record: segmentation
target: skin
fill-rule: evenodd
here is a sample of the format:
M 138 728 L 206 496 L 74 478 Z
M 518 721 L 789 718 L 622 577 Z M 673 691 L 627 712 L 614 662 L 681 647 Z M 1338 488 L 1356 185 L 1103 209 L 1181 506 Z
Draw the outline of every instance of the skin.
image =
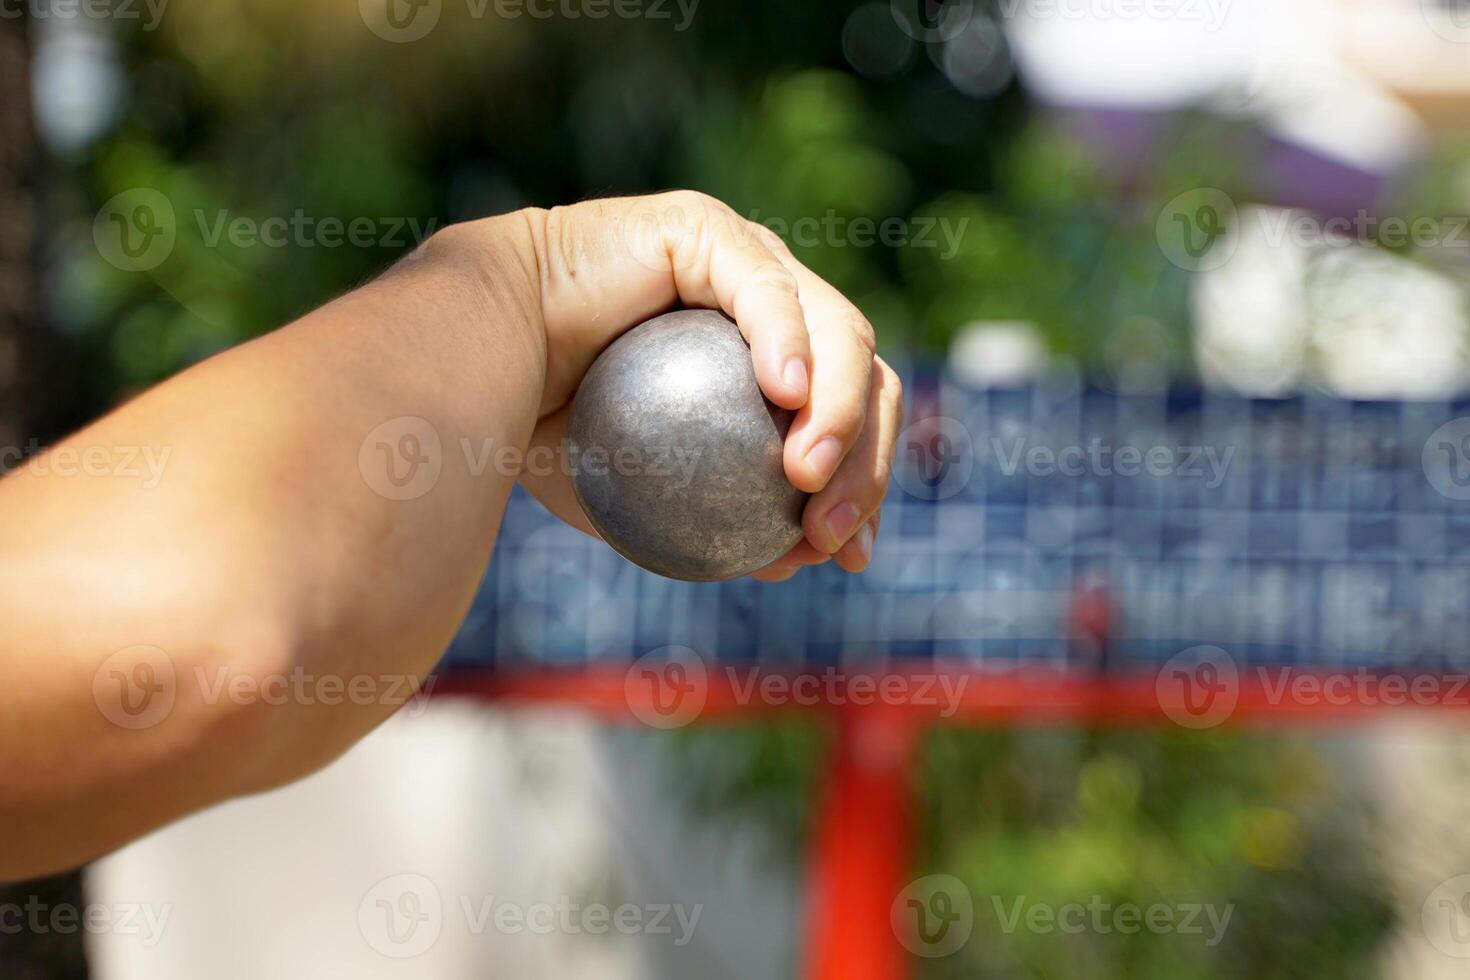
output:
M 812 496 L 804 517 L 805 541 L 755 577 L 780 582 L 806 565 L 832 560 L 854 573 L 868 564 L 902 414 L 899 380 L 874 352 L 873 331 L 856 307 L 797 262 L 777 237 L 707 196 L 676 192 L 510 214 L 446 228 L 383 277 L 264 337 L 205 361 L 138 397 L 0 481 L 0 743 L 0 880 L 29 877 L 80 864 L 201 807 L 289 783 L 322 768 L 383 721 L 436 663 L 468 609 L 516 478 L 561 519 L 591 534 L 564 471 L 532 479 L 513 466 L 466 467 L 459 445 L 555 449 L 564 437 L 572 396 L 592 360 L 621 332 L 676 305 L 721 308 L 735 318 L 751 347 L 758 381 L 772 402 L 798 411 L 784 450 L 788 478 Z M 430 491 L 395 500 L 376 490 L 359 455 L 379 425 L 404 417 L 422 419 L 441 439 L 443 466 Z M 116 713 L 125 683 L 170 680 L 166 712 L 138 727 Z M 168 460 L 156 483 L 121 463 L 137 452 Z M 117 464 L 79 472 L 55 464 L 64 450 Z M 304 676 L 318 683 L 303 697 L 281 679 Z M 341 696 L 352 681 L 367 683 L 367 696 Z

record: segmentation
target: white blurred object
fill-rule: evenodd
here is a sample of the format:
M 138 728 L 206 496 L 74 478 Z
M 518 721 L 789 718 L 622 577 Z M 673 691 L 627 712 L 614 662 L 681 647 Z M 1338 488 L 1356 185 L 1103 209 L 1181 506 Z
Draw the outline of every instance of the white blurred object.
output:
M 1377 247 L 1338 240 L 1315 231 L 1322 223 L 1308 214 L 1276 208 L 1241 206 L 1235 226 L 1215 247 L 1234 251 L 1223 265 L 1195 275 L 1191 291 L 1196 357 L 1203 381 L 1261 397 L 1288 394 L 1310 381 L 1353 398 L 1435 398 L 1452 396 L 1470 387 L 1470 317 L 1466 289 L 1451 277 Z
M 1276 242 L 1270 230 L 1293 215 L 1282 209 L 1241 207 L 1236 224 L 1215 247 L 1233 251 L 1225 264 L 1193 276 L 1190 299 L 1195 329 L 1195 354 L 1201 377 L 1206 384 L 1261 396 L 1281 395 L 1296 390 L 1301 384 L 1306 350 L 1306 276 L 1310 249 L 1288 239 Z
M 1466 358 L 1470 333 L 1464 288 L 1446 276 L 1381 249 L 1358 246 L 1327 247 L 1315 261 L 1308 282 L 1310 361 L 1324 383 L 1338 394 L 1355 398 L 1447 398 L 1465 390 L 1470 376 L 1470 358 Z
M 986 322 L 970 323 L 963 328 L 951 344 L 948 356 L 948 369 L 957 382 L 978 388 L 1016 386 L 1030 381 L 1045 369 L 1048 357 L 1046 346 L 1033 325 L 1023 322 L 1000 321 Z
M 1141 4 L 1108 3 L 1103 0 L 1002 0 L 1001 8 L 1017 62 L 1029 90 L 1045 101 L 1073 105 L 1167 108 L 1203 100 L 1222 88 L 1239 82 L 1250 70 L 1255 46 L 1255 12 L 1242 0 L 1203 0 L 1175 3 L 1179 16 L 1147 16 Z
M 758 860 L 764 837 L 698 823 L 667 788 L 675 782 L 655 751 L 656 738 L 610 732 L 574 712 L 496 712 L 472 702 L 434 701 L 420 717 L 402 711 L 326 770 L 284 789 L 222 805 L 163 829 L 90 866 L 86 882 L 88 902 L 107 907 L 142 905 L 167 916 L 159 943 L 121 930 L 88 935 L 90 971 L 99 980 L 258 980 L 264 978 L 463 980 L 632 980 L 697 974 L 770 976 L 780 974 L 793 957 L 796 887 Z M 686 919 L 668 913 L 657 931 L 546 927 L 532 910 L 561 902 L 643 910 L 650 926 L 658 905 L 682 905 Z M 497 916 L 509 905 L 526 916 L 522 927 L 497 927 Z
M 1448 947 L 1435 945 L 1434 938 L 1445 940 L 1441 930 L 1454 929 L 1464 917 L 1437 904 L 1443 885 L 1470 866 L 1470 746 L 1457 726 L 1446 725 L 1429 712 L 1401 712 L 1359 736 L 1363 744 L 1364 785 L 1375 795 L 1382 825 L 1393 829 L 1376 840 L 1379 866 L 1397 925 L 1379 953 L 1375 974 L 1387 980 L 1462 980 L 1466 975 L 1465 936 L 1455 932 Z M 1425 927 L 1435 924 L 1434 936 Z
M 74 17 L 47 17 L 36 21 L 33 36 L 32 93 L 37 131 L 43 143 L 54 152 L 67 155 L 78 152 L 101 136 L 114 124 L 120 111 L 125 80 L 118 61 L 117 45 L 106 25 L 97 18 Z
M 1009 0 L 1006 28 L 1027 88 L 1045 101 L 1068 106 L 1157 110 L 1204 104 L 1228 113 L 1257 115 L 1267 129 L 1286 139 L 1365 170 L 1384 172 L 1395 169 L 1419 152 L 1426 138 L 1423 124 L 1372 72 L 1361 70 L 1357 60 L 1346 56 L 1339 37 L 1358 21 L 1355 5 L 1338 0 L 1162 0 L 1157 4 L 1133 5 L 1093 0 Z

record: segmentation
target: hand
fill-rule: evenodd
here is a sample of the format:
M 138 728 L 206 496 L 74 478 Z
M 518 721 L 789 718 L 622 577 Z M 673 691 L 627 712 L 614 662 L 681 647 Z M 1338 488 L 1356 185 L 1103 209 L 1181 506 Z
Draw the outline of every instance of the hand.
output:
M 901 384 L 895 372 L 875 354 L 874 331 L 862 313 L 836 290 L 798 262 L 778 236 L 707 195 L 682 190 L 649 197 L 600 200 L 551 210 L 521 212 L 536 255 L 546 339 L 546 383 L 531 446 L 563 446 L 573 394 L 593 360 L 622 332 L 677 305 L 721 309 L 734 318 L 751 349 L 757 380 L 769 401 L 797 412 L 785 443 L 784 468 L 793 485 L 812 494 L 802 518 L 806 537 L 789 553 L 753 576 L 766 581 L 786 580 L 804 566 L 835 559 L 846 571 L 860 572 L 870 561 L 902 416 Z M 590 534 L 595 534 L 576 500 L 568 473 L 522 474 L 521 483 L 556 516 Z

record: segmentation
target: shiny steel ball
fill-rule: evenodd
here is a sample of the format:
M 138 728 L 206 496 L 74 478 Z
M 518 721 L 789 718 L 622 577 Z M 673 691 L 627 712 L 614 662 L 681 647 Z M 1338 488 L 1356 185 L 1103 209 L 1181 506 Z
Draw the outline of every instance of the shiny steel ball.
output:
M 761 568 L 788 552 L 803 536 L 800 520 L 807 496 L 789 483 L 783 469 L 783 443 L 793 414 L 766 401 L 757 384 L 750 351 L 735 324 L 722 313 L 706 310 L 683 310 L 656 317 L 623 334 L 600 355 L 586 375 L 574 398 L 569 433 L 575 492 L 588 519 L 609 545 L 630 561 L 663 576 L 694 582 L 736 578 Z

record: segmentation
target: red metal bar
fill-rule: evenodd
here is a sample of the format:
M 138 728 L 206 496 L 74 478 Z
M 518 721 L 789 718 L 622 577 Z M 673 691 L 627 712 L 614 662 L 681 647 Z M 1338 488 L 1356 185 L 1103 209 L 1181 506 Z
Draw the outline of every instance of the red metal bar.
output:
M 868 677 L 904 677 L 906 697 L 871 705 L 930 721 L 986 725 L 1081 723 L 1102 725 L 1175 724 L 1180 718 L 1151 672 L 1098 675 L 1042 668 L 979 672 L 938 664 L 928 667 L 885 671 Z M 1449 719 L 1470 719 L 1470 676 L 1406 676 L 1324 673 L 1285 668 L 1264 668 L 1243 673 L 1229 685 L 1229 702 L 1207 718 L 1211 724 L 1330 724 L 1346 721 L 1368 721 L 1382 714 L 1411 709 L 1441 712 Z M 452 671 L 434 679 L 433 696 L 468 695 L 496 701 L 563 704 L 578 707 L 608 721 L 637 721 L 632 705 L 645 689 L 627 684 L 624 668 L 606 667 L 575 671 Z M 814 704 L 793 699 L 772 701 L 757 693 L 742 674 L 711 670 L 704 685 L 705 699 L 697 720 L 727 719 L 786 710 L 842 711 L 857 704 Z
M 913 716 L 877 708 L 839 712 L 825 798 L 818 817 L 807 898 L 808 967 L 804 975 L 815 980 L 904 980 L 908 975 L 908 961 L 891 920 L 893 905 L 905 886 L 908 873 L 914 763 L 920 726 Z

